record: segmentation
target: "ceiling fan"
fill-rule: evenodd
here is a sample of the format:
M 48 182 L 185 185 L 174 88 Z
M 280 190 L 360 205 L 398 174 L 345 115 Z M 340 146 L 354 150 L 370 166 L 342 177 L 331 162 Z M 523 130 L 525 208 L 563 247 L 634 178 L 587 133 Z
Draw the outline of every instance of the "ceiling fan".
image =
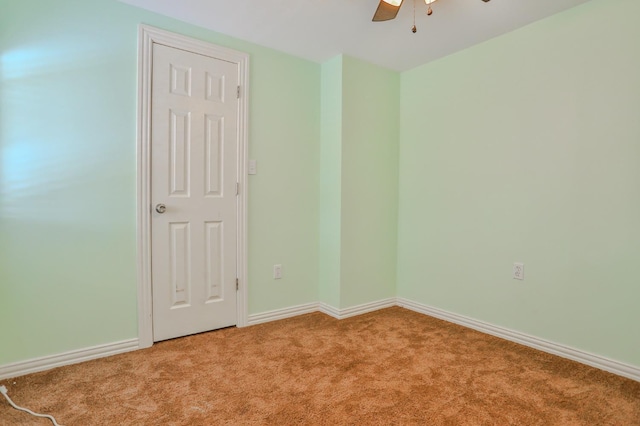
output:
M 383 21 L 391 20 L 396 17 L 403 2 L 403 0 L 380 0 L 378 7 L 373 17 L 372 21 L 376 22 Z M 427 15 L 431 15 L 433 12 L 431 6 L 431 4 L 436 2 L 438 0 L 424 0 L 424 1 L 428 7 L 427 11 Z M 415 18 L 415 4 L 416 0 L 414 0 L 414 25 L 411 32 L 416 33 Z M 488 2 L 491 0 L 481 0 L 484 2 Z

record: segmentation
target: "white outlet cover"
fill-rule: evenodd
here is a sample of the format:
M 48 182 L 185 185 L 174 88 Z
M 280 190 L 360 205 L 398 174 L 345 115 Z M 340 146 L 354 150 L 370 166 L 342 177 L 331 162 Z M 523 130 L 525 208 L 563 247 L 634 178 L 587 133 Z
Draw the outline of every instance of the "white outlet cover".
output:
M 522 263 L 517 262 L 513 264 L 513 278 L 519 280 L 524 280 L 524 264 Z

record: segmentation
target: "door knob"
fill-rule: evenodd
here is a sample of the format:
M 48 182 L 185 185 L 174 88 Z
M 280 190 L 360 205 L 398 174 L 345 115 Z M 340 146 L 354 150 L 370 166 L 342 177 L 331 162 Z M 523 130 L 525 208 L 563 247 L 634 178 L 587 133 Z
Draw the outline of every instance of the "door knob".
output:
M 161 214 L 165 213 L 166 209 L 166 205 L 165 205 L 161 203 L 159 204 L 157 204 L 155 208 L 156 212 L 160 213 Z

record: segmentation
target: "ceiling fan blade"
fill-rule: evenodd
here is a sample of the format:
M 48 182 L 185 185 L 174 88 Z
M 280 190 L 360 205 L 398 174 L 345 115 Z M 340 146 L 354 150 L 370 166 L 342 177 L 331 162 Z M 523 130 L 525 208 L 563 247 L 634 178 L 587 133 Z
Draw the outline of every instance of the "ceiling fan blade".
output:
M 385 21 L 394 19 L 397 15 L 401 5 L 402 5 L 402 0 L 398 6 L 394 6 L 388 3 L 383 0 L 380 0 L 378 7 L 373 17 L 372 21 L 376 22 L 379 21 Z

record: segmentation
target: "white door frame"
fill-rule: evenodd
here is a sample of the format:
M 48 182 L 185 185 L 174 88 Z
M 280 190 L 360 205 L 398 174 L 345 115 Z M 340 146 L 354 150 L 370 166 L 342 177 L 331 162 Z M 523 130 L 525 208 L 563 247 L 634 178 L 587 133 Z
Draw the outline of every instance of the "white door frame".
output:
M 237 277 L 239 281 L 239 288 L 237 294 L 237 326 L 242 327 L 248 324 L 247 245 L 247 198 L 248 192 L 246 174 L 248 147 L 248 87 L 249 55 L 243 53 L 145 25 L 140 25 L 138 44 L 138 108 L 137 153 L 137 253 L 138 275 L 137 279 L 138 295 L 138 336 L 140 348 L 151 347 L 153 342 L 152 302 L 151 247 L 151 78 L 153 58 L 153 44 L 156 43 L 175 48 L 224 60 L 238 65 L 238 74 L 240 87 L 238 127 L 238 151 L 237 180 L 239 184 L 240 193 L 237 199 Z

